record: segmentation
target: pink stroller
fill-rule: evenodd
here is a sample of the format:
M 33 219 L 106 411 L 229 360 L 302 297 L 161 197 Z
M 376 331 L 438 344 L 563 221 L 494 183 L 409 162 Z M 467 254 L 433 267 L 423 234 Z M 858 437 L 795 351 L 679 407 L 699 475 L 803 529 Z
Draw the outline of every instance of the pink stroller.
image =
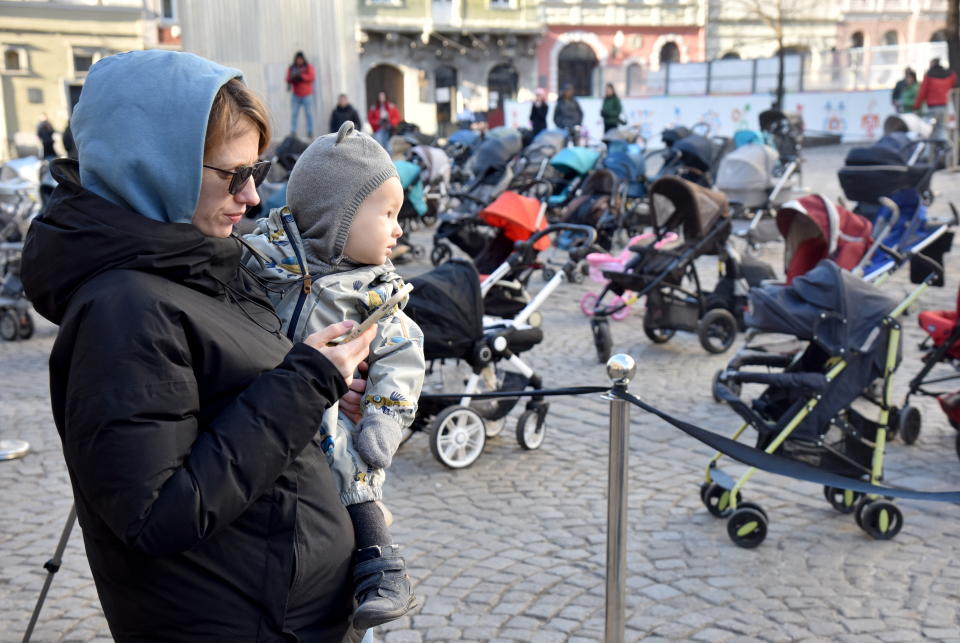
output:
M 654 237 L 654 233 L 647 233 L 632 237 L 626 247 L 616 256 L 606 253 L 591 253 L 585 257 L 589 267 L 589 275 L 594 282 L 605 284 L 609 281 L 603 276 L 603 271 L 623 272 L 625 263 L 633 256 L 632 247 L 639 245 L 646 246 Z M 621 321 L 629 316 L 633 306 L 639 298 L 633 292 L 625 291 L 622 296 L 615 296 L 611 302 L 611 308 L 617 308 L 622 302 L 627 305 L 610 315 L 615 321 Z M 584 315 L 591 317 L 598 301 L 598 292 L 588 292 L 581 297 L 579 304 L 580 308 Z M 678 238 L 676 233 L 670 232 L 659 242 L 654 246 L 658 249 L 674 241 Z

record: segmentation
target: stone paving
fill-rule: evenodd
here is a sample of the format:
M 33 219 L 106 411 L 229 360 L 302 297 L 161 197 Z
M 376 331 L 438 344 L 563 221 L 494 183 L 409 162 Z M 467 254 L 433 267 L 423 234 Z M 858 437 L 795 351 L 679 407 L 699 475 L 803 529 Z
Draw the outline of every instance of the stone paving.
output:
M 637 409 L 631 412 L 626 640 L 757 641 L 912 641 L 921 639 L 959 641 L 960 543 L 956 537 L 957 506 L 901 500 L 906 525 L 894 541 L 871 541 L 853 522 L 828 507 L 820 487 L 759 472 L 746 488 L 745 497 L 761 504 L 771 517 L 767 539 L 756 551 L 736 548 L 726 534 L 725 523 L 710 516 L 699 501 L 698 488 L 710 449 Z M 470 469 L 449 471 L 431 456 L 426 434 L 417 434 L 402 447 L 389 473 L 387 501 L 395 516 L 394 535 L 404 549 L 421 604 L 412 614 L 380 629 L 377 637 L 390 643 L 429 641 L 597 641 L 603 638 L 608 403 L 598 395 L 552 400 L 546 440 L 540 450 L 525 452 L 516 445 L 512 420 Z M 0 436 L 29 439 L 34 452 L 22 460 L 0 463 L 0 641 L 19 641 L 45 576 L 40 566 L 52 554 L 71 503 L 69 484 L 49 410 L 46 361 L 56 330 L 42 321 L 33 340 L 0 344 L 5 381 L 0 390 Z M 680 333 L 664 346 L 646 341 L 637 315 L 613 324 L 615 349 L 635 356 L 639 369 L 630 391 L 661 408 L 707 428 L 729 433 L 739 425 L 733 413 L 710 398 L 710 377 L 731 355 L 706 355 L 693 335 Z M 545 341 L 524 357 L 551 386 L 608 384 L 603 366 L 596 362 L 588 325 L 575 302 L 598 284 L 565 285 L 544 306 Z M 34 636 L 37 641 L 109 641 L 78 531 L 74 532 Z M 954 433 L 934 400 L 919 398 L 925 421 L 919 442 L 911 447 L 896 441 L 888 447 L 887 482 L 928 490 L 960 490 L 960 466 L 954 448 Z M 831 195 L 839 193 L 834 175 L 846 149 L 822 148 L 808 151 L 807 185 Z M 897 377 L 898 398 L 920 365 L 916 346 L 923 336 L 912 316 L 906 318 L 905 358 Z M 947 288 L 928 291 L 921 308 L 953 308 L 960 261 L 950 258 Z M 941 194 L 933 212 L 943 212 L 948 197 L 960 202 L 955 175 L 939 175 L 933 187 Z M 760 254 L 779 268 L 782 247 L 774 244 Z M 890 291 L 904 294 L 909 286 L 903 273 L 890 281 Z M 705 274 L 714 270 L 713 259 L 700 262 Z

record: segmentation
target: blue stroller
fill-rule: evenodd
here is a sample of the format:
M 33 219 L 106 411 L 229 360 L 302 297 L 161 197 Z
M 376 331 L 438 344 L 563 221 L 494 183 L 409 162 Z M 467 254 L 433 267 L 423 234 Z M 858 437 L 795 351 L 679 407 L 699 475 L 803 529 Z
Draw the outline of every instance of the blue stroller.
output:
M 548 205 L 552 208 L 561 208 L 570 202 L 586 176 L 593 170 L 600 158 L 600 153 L 596 150 L 584 147 L 567 147 L 556 154 L 550 161 L 551 174 L 549 179 L 553 186 L 553 190 L 547 201 Z

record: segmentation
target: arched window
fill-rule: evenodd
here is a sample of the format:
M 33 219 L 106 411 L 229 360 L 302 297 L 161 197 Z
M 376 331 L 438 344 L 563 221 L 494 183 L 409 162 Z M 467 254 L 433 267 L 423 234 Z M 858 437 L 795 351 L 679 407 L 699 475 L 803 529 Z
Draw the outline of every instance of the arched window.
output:
M 489 100 L 487 121 L 489 126 L 496 127 L 504 124 L 504 114 L 503 109 L 505 100 L 516 98 L 519 82 L 519 75 L 512 63 L 501 63 L 492 68 L 488 75 L 487 83 Z
M 626 74 L 626 96 L 637 96 L 642 94 L 642 90 L 644 83 L 644 75 L 642 66 L 638 63 L 632 63 L 627 67 Z
M 457 69 L 447 64 L 436 68 L 435 73 L 435 97 L 438 124 L 453 123 L 456 112 L 458 76 Z
M 946 33 L 945 29 L 939 29 L 932 34 L 930 38 L 930 42 L 946 42 Z
M 20 52 L 15 49 L 6 49 L 4 52 L 4 71 L 22 71 L 21 67 Z
M 672 63 L 680 63 L 680 51 L 678 46 L 674 41 L 669 41 L 661 47 L 659 55 L 659 60 L 661 64 Z
M 738 60 L 742 58 L 739 53 L 734 51 L 730 51 L 725 53 L 721 56 L 721 60 Z
M 596 54 L 590 46 L 581 42 L 569 43 L 560 51 L 558 59 L 558 89 L 562 90 L 568 83 L 573 86 L 575 96 L 593 96 L 594 71 L 598 65 Z
M 864 35 L 862 31 L 856 31 L 851 35 L 850 46 L 852 48 L 863 48 L 865 40 Z
M 898 44 L 898 33 L 894 30 L 890 30 L 884 33 L 882 40 L 883 45 L 890 46 L 894 46 Z

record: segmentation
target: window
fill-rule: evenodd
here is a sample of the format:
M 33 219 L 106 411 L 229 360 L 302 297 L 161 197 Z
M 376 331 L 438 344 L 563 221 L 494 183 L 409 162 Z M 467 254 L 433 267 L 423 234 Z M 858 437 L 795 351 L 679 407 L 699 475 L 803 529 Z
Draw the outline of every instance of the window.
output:
M 851 34 L 850 48 L 864 48 L 864 35 L 862 31 L 858 31 Z
M 43 104 L 44 100 L 44 96 L 42 88 L 27 88 L 27 98 L 29 103 L 34 104 Z
M 489 0 L 490 8 L 493 9 L 512 9 L 516 8 L 515 0 Z
M 642 88 L 644 80 L 642 66 L 638 63 L 632 63 L 627 67 L 626 74 L 626 96 L 636 96 L 642 94 Z
M 385 6 L 402 7 L 404 4 L 403 0 L 366 0 L 366 5 L 376 5 Z
M 27 52 L 24 47 L 6 46 L 3 51 L 3 71 L 10 73 L 25 73 L 29 71 Z
M 107 51 L 94 47 L 75 47 L 72 48 L 72 57 L 74 76 L 78 78 L 85 77 L 92 66 L 102 58 L 114 52 Z
M 896 31 L 891 30 L 884 33 L 883 38 L 883 44 L 887 46 L 894 46 L 898 44 L 898 35 Z
M 669 41 L 662 46 L 659 56 L 659 60 L 661 64 L 672 63 L 680 63 L 680 51 L 678 46 L 674 41 Z
M 161 7 L 161 15 L 162 19 L 171 21 L 176 20 L 176 5 L 175 0 L 162 0 Z
M 572 84 L 575 96 L 593 96 L 594 71 L 598 65 L 598 61 L 596 55 L 590 46 L 581 42 L 575 42 L 566 45 L 560 52 L 558 58 L 558 89 L 562 90 L 568 84 Z
M 946 42 L 946 29 L 941 29 L 934 32 L 931 36 L 930 41 L 933 42 Z

